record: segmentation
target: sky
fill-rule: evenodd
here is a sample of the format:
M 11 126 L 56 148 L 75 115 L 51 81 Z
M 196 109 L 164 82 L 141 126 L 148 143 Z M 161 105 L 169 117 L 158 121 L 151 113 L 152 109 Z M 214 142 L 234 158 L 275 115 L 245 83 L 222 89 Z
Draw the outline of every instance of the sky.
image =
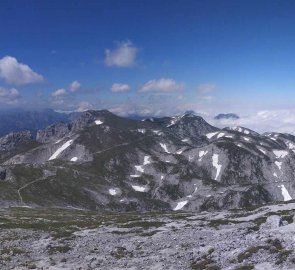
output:
M 249 0 L 113 0 L 0 0 L 0 105 L 2 109 L 20 108 L 33 109 L 51 108 L 61 111 L 81 111 L 89 109 L 106 109 L 123 116 L 133 115 L 156 116 L 179 114 L 187 110 L 193 110 L 212 123 L 218 125 L 240 124 L 261 131 L 271 130 L 295 133 L 295 1 Z M 237 113 L 241 118 L 233 123 L 227 121 L 219 122 L 212 119 L 218 113 Z

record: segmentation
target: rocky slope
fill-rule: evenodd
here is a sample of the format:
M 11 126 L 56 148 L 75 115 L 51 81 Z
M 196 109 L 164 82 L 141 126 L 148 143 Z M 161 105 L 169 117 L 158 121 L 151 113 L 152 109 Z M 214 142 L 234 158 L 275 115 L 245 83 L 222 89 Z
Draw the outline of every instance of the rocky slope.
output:
M 148 119 L 144 121 L 137 121 L 118 117 L 107 111 L 87 111 L 70 123 L 58 123 L 38 132 L 35 140 L 30 139 L 20 143 L 0 143 L 0 156 L 2 176 L 0 183 L 0 200 L 3 206 L 13 206 L 75 207 L 100 211 L 123 211 L 178 210 L 195 211 L 228 209 L 253 206 L 271 202 L 292 200 L 295 196 L 294 174 L 295 164 L 295 136 L 288 134 L 273 133 L 261 134 L 243 127 L 235 127 L 219 129 L 208 124 L 204 119 L 191 113 L 187 113 L 181 116 Z M 28 138 L 22 135 L 11 134 L 12 138 Z M 8 152 L 7 146 L 11 145 Z
M 248 211 L 243 210 L 195 213 L 156 213 L 98 214 L 94 212 L 71 209 L 37 209 L 19 208 L 1 209 L 0 214 L 1 223 L 0 237 L 1 241 L 0 256 L 0 269 L 99 269 L 103 270 L 114 269 L 130 269 L 213 270 L 286 270 L 295 269 L 294 238 L 295 231 L 294 214 L 294 202 L 289 204 L 269 205 Z

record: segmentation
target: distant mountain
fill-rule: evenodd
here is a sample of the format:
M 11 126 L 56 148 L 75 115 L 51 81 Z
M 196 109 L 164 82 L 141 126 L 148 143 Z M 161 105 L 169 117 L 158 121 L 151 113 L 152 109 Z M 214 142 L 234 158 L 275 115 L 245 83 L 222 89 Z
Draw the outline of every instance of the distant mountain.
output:
M 244 127 L 235 127 L 220 129 L 210 125 L 202 118 L 191 112 L 176 116 L 159 118 L 150 118 L 143 121 L 138 121 L 119 117 L 107 111 L 87 111 L 69 123 L 57 123 L 37 132 L 36 139 L 32 139 L 29 132 L 13 133 L 0 139 L 0 201 L 2 206 L 20 206 L 73 207 L 103 211 L 130 211 L 173 210 L 202 211 L 250 207 L 270 202 L 293 200 L 295 196 L 295 137 L 289 134 L 273 133 L 260 134 Z
M 68 123 L 76 117 L 76 114 L 72 114 L 58 113 L 51 109 L 44 109 L 46 110 L 34 111 L 16 110 L 4 111 L 0 111 L 0 136 L 3 136 L 11 132 L 17 132 L 26 130 L 30 131 L 33 137 L 34 137 L 39 129 L 43 129 L 49 125 L 59 122 L 63 122 Z
M 214 117 L 214 119 L 218 120 L 225 119 L 237 119 L 241 118 L 236 114 L 232 113 L 229 113 L 225 114 L 219 114 Z

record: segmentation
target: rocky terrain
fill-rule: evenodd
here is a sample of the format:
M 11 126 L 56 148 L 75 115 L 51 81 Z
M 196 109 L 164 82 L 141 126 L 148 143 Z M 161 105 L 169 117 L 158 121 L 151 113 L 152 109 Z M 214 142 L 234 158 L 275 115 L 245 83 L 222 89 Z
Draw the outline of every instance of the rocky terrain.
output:
M 30 131 L 13 132 L 0 138 L 0 201 L 2 207 L 0 211 L 0 269 L 209 269 L 245 270 L 250 269 L 295 269 L 294 245 L 293 236 L 295 229 L 293 221 L 295 190 L 294 180 L 295 164 L 295 137 L 289 134 L 275 133 L 261 134 L 243 127 L 229 127 L 220 129 L 210 125 L 202 118 L 191 112 L 179 116 L 133 120 L 119 117 L 107 111 L 87 111 L 70 122 L 59 122 L 38 131 L 34 137 Z
M 121 212 L 132 211 L 168 211 L 173 210 L 196 211 L 230 209 L 255 206 L 265 203 L 292 200 L 295 196 L 294 176 L 295 168 L 295 136 L 288 134 L 274 133 L 260 134 L 243 127 L 231 127 L 219 129 L 210 125 L 202 118 L 192 113 L 172 117 L 154 118 L 139 121 L 121 118 L 107 111 L 87 111 L 70 123 L 57 123 L 37 132 L 36 140 L 31 136 L 30 132 L 12 133 L 0 139 L 0 164 L 1 170 L 0 193 L 0 201 L 3 206 L 75 207 L 88 210 Z
M 220 269 L 233 270 L 286 270 L 295 269 L 294 239 L 295 227 L 294 219 L 295 203 L 268 205 L 258 208 L 243 210 L 191 213 L 177 212 L 129 213 L 121 214 L 109 213 L 99 214 L 95 212 L 72 209 L 16 208 L 2 209 L 0 213 L 0 238 L 1 242 L 0 255 L 0 269 L 7 269 L 135 269 L 171 269 L 216 270 Z

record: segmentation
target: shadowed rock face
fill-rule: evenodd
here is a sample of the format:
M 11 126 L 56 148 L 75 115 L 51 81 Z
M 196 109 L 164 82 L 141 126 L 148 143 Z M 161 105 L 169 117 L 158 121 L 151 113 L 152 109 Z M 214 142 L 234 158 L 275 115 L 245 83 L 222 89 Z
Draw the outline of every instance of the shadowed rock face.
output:
M 249 207 L 275 201 L 285 201 L 295 198 L 295 137 L 288 134 L 273 133 L 261 134 L 243 127 L 216 128 L 210 125 L 202 118 L 192 113 L 187 113 L 181 116 L 158 118 L 140 121 L 121 118 L 107 111 L 87 111 L 68 124 L 58 123 L 38 132 L 37 142 L 31 140 L 28 132 L 6 136 L 0 139 L 1 144 L 0 159 L 2 164 L 9 168 L 9 180 L 7 185 L 0 188 L 0 200 L 6 204 L 54 206 L 64 207 L 69 206 L 105 211 L 164 210 L 177 210 L 198 211 Z
M 0 167 L 0 180 L 5 180 L 6 176 L 6 169 L 2 167 Z
M 20 131 L 22 132 L 11 133 L 1 138 L 0 139 L 0 151 L 8 151 L 20 145 L 25 144 L 31 141 L 32 140 L 32 136 L 30 132 L 31 131 Z

